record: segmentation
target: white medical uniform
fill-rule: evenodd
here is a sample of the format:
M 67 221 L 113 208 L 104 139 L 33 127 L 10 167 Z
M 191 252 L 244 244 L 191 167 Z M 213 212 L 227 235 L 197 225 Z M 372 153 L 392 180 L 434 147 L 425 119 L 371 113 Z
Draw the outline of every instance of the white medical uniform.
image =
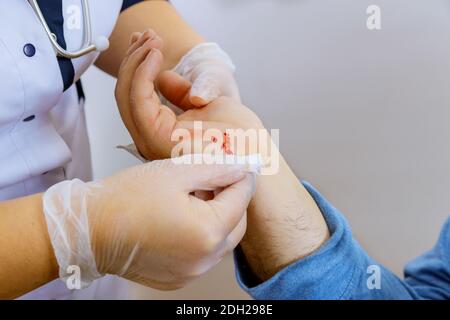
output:
M 86 181 L 92 180 L 90 155 L 81 87 L 75 84 L 83 73 L 93 64 L 99 54 L 93 53 L 77 59 L 58 59 L 45 31 L 27 0 L 1 0 L 0 5 L 0 173 L 0 201 L 11 199 L 45 191 L 54 184 L 67 179 L 79 178 Z M 80 0 L 40 0 L 41 8 L 49 26 L 56 35 L 60 44 L 65 44 L 68 50 L 77 50 L 83 42 L 83 30 L 82 9 Z M 125 280 L 109 276 L 95 282 L 89 289 L 70 292 L 59 279 L 25 296 L 30 299 L 103 298 L 125 298 L 126 292 Z M 93 38 L 110 35 L 123 5 L 123 0 L 90 0 L 90 7 Z

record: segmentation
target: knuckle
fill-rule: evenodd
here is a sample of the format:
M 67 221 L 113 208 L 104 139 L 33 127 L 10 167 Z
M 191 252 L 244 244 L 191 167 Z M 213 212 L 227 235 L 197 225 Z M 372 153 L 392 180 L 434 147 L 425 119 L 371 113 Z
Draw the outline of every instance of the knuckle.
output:
M 224 240 L 223 238 L 218 231 L 211 229 L 205 228 L 206 229 L 199 232 L 199 237 L 200 245 L 199 243 L 200 252 L 205 256 L 215 252 L 220 245 L 223 241 Z

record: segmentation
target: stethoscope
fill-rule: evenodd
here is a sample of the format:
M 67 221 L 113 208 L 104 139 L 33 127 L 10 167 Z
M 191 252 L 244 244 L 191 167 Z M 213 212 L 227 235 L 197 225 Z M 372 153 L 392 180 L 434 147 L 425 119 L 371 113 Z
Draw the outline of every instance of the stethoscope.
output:
M 98 37 L 93 43 L 92 40 L 92 36 L 91 19 L 88 0 L 81 0 L 82 4 L 84 27 L 84 42 L 80 49 L 77 51 L 70 52 L 60 46 L 57 41 L 56 35 L 52 33 L 48 25 L 36 0 L 28 0 L 35 12 L 46 32 L 58 56 L 70 59 L 78 58 L 95 51 L 101 52 L 107 50 L 109 47 L 109 41 L 106 37 L 102 36 Z

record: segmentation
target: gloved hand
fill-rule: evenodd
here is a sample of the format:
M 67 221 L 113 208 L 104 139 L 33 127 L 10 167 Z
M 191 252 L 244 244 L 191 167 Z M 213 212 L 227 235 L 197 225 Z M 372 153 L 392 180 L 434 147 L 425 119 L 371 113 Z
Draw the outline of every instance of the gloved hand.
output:
M 189 100 L 192 105 L 196 107 L 201 107 L 206 105 L 218 98 L 222 96 L 234 98 L 235 100 L 240 101 L 240 96 L 238 87 L 234 77 L 235 67 L 230 57 L 215 43 L 203 43 L 190 50 L 180 61 L 173 71 L 181 76 L 192 84 L 189 95 Z
M 246 230 L 245 212 L 255 188 L 255 179 L 246 165 L 192 165 L 175 164 L 173 160 L 157 161 L 132 168 L 97 183 L 85 183 L 78 180 L 62 182 L 49 189 L 43 196 L 43 205 L 50 237 L 60 269 L 60 279 L 68 279 L 68 266 L 80 267 L 83 287 L 105 274 L 114 274 L 153 288 L 167 290 L 182 287 L 189 281 L 204 273 L 216 264 L 239 243 Z M 199 190 L 210 191 L 225 188 L 208 202 L 195 197 L 191 194 Z
M 234 75 L 236 68 L 228 54 L 220 48 L 219 44 L 213 43 L 202 43 L 193 48 L 181 58 L 180 62 L 171 70 L 193 84 L 189 91 L 189 101 L 192 107 L 202 107 L 222 96 L 232 98 L 240 102 L 240 97 L 239 90 Z M 155 49 L 162 50 L 163 44 L 163 40 L 152 30 L 150 29 L 142 33 L 138 32 L 133 33 L 130 39 L 130 45 L 126 56 L 128 56 L 146 43 Z

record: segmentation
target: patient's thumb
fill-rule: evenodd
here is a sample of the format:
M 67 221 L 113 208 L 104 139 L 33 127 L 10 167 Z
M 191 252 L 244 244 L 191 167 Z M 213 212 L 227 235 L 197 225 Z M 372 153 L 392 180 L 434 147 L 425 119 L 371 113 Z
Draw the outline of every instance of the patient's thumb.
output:
M 194 108 L 189 99 L 189 94 L 191 90 L 191 82 L 181 76 L 173 71 L 165 71 L 158 77 L 157 82 L 157 86 L 159 91 L 170 103 L 179 108 L 183 110 L 188 110 Z

